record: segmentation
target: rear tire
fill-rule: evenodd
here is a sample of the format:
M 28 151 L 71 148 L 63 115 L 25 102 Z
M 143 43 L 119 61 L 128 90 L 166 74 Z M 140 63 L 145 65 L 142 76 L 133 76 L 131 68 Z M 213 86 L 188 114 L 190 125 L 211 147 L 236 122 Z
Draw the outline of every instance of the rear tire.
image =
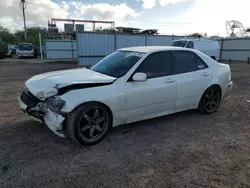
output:
M 198 109 L 201 113 L 210 114 L 211 114 L 217 111 L 220 105 L 222 92 L 221 93 L 221 88 L 218 86 L 211 86 L 204 92 L 200 100 Z
M 83 145 L 87 146 L 96 144 L 102 140 L 107 134 L 109 130 L 112 126 L 112 116 L 110 110 L 105 106 L 99 103 L 93 102 L 89 103 L 87 103 L 80 106 L 70 113 L 66 119 L 65 124 L 65 132 L 68 137 L 74 141 Z

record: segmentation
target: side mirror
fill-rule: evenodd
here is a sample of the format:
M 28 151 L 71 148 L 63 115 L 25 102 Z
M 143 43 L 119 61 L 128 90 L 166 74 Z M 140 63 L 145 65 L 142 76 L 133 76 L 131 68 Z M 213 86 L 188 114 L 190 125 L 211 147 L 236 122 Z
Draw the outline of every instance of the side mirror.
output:
M 141 82 L 145 82 L 147 79 L 147 75 L 144 73 L 138 73 L 140 72 L 134 74 L 132 79 L 134 80 L 132 81 Z

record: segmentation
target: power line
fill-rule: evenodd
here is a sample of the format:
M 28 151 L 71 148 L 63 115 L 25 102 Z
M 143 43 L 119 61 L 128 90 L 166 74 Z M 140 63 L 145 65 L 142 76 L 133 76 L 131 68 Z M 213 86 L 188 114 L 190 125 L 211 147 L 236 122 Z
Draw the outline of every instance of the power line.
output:
M 20 0 L 20 6 L 22 10 L 24 23 L 24 34 L 25 42 L 27 42 L 27 36 L 26 21 L 25 13 L 26 5 L 26 0 Z

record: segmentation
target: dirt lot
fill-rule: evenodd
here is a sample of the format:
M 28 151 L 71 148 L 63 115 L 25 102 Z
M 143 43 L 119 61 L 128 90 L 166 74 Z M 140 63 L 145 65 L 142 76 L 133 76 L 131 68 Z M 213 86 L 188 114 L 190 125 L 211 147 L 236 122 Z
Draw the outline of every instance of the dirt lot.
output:
M 47 127 L 35 122 L 24 115 L 20 110 L 15 98 L 16 93 L 23 87 L 24 81 L 33 75 L 48 71 L 73 67 L 69 65 L 49 64 L 0 64 L 0 166 L 0 187 L 84 187 L 88 188 L 97 187 L 117 188 L 122 187 L 152 187 L 156 188 L 177 187 L 250 187 L 250 103 L 246 102 L 250 99 L 250 65 L 240 65 L 232 64 L 233 78 L 235 83 L 233 91 L 229 98 L 224 100 L 218 112 L 212 115 L 202 115 L 194 111 L 190 111 L 129 125 L 123 126 L 113 129 L 106 139 L 97 145 L 90 147 L 80 147 L 67 140 L 62 139 L 53 134 Z
M 60 62 L 65 63 L 70 63 L 68 62 L 76 63 L 76 60 L 68 59 L 49 59 L 41 60 L 41 58 L 40 57 L 36 58 L 25 58 L 19 59 L 18 57 L 14 57 L 12 58 L 8 58 L 0 59 L 0 63 L 1 65 L 4 64 L 23 64 L 32 63 L 36 64 L 41 63 L 56 63 Z

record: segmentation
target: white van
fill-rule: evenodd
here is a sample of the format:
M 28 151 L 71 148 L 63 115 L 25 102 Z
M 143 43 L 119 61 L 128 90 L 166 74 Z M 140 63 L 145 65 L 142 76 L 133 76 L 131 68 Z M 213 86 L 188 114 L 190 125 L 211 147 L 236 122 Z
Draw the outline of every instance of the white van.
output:
M 219 61 L 220 59 L 220 45 L 218 41 L 211 39 L 197 38 L 195 39 L 182 39 L 174 40 L 171 45 L 172 46 L 176 46 L 188 48 L 192 48 L 202 52 L 203 53 L 212 58 L 215 60 Z
M 26 57 L 35 57 L 36 55 L 34 45 L 31 43 L 19 43 L 17 46 L 17 55 L 19 58 Z

